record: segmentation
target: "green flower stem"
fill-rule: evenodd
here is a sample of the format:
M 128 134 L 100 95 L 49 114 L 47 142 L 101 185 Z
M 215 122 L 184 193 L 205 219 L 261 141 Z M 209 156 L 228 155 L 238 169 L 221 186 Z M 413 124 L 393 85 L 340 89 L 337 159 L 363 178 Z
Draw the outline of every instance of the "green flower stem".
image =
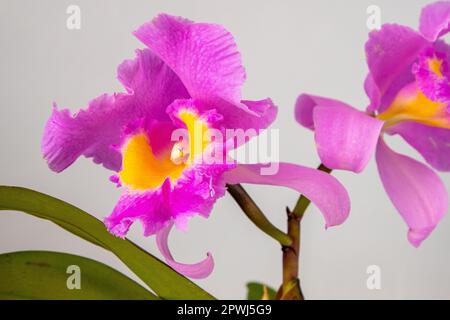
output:
M 294 210 L 290 211 L 287 207 L 288 227 L 288 234 L 292 241 L 292 245 L 288 246 L 283 246 L 283 283 L 279 291 L 278 296 L 280 299 L 289 300 L 305 300 L 301 288 L 299 278 L 299 258 L 300 250 L 301 228 L 301 221 L 305 213 L 311 202 L 305 196 L 301 195 L 298 200 Z M 317 169 L 330 174 L 332 170 L 321 164 Z
M 261 210 L 256 204 L 250 196 L 240 184 L 232 185 L 227 184 L 227 190 L 235 200 L 246 215 L 259 229 L 271 237 L 276 240 L 283 246 L 290 246 L 292 243 L 292 239 L 288 235 L 277 228 L 269 221 Z

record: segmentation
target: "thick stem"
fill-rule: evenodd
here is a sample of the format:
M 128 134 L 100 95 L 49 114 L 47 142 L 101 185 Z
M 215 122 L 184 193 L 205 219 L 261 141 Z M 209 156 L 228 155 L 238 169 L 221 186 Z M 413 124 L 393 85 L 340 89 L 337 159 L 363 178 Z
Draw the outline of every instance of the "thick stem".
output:
M 290 246 L 292 242 L 291 238 L 286 234 L 274 226 L 266 217 L 261 210 L 252 199 L 241 185 L 237 184 L 235 185 L 227 185 L 227 189 L 228 191 L 238 204 L 249 219 L 261 230 L 265 233 L 279 242 L 283 246 Z
M 281 290 L 281 299 L 286 300 L 304 300 L 298 277 L 299 267 L 300 232 L 300 224 L 301 218 L 297 216 L 286 207 L 287 215 L 288 234 L 292 240 L 291 246 L 282 246 L 283 256 L 283 282 Z

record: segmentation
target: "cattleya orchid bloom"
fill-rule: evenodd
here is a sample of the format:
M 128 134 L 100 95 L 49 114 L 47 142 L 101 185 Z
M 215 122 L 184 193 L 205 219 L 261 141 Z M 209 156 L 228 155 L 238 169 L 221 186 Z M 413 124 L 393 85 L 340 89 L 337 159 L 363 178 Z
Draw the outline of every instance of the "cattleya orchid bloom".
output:
M 278 171 L 271 175 L 261 175 L 262 164 L 238 164 L 224 155 L 222 161 L 209 162 L 204 155 L 212 150 L 229 151 L 245 142 L 233 137 L 224 142 L 205 138 L 211 129 L 221 132 L 229 130 L 263 130 L 275 120 L 277 109 L 270 99 L 255 101 L 241 100 L 241 89 L 246 77 L 236 45 L 231 34 L 220 25 L 192 22 L 182 18 L 162 14 L 140 27 L 133 34 L 149 48 L 137 50 L 135 59 L 124 61 L 118 68 L 118 78 L 127 92 L 101 95 L 90 102 L 88 108 L 73 115 L 67 110 L 58 110 L 55 106 L 45 128 L 41 149 L 51 169 L 57 172 L 62 171 L 83 155 L 115 172 L 111 180 L 124 190 L 112 213 L 104 221 L 109 231 L 118 237 L 124 237 L 135 220 L 142 222 L 145 237 L 156 234 L 157 245 L 169 265 L 178 271 L 192 278 L 206 277 L 213 269 L 213 259 L 209 252 L 206 259 L 193 265 L 179 263 L 174 260 L 168 246 L 168 236 L 173 225 L 182 230 L 186 230 L 189 218 L 196 215 L 208 217 L 216 200 L 224 195 L 227 183 L 250 183 L 287 186 L 306 195 L 324 214 L 327 226 L 338 225 L 346 219 L 349 211 L 349 199 L 346 191 L 336 179 L 317 170 L 286 163 L 277 163 Z M 187 132 L 187 139 L 174 140 L 173 135 L 179 128 Z
M 323 163 L 329 168 L 348 170 L 358 173 L 364 169 L 375 151 L 380 176 L 387 194 L 402 217 L 409 227 L 408 239 L 412 245 L 418 247 L 430 234 L 448 210 L 448 196 L 444 185 L 435 172 L 425 164 L 391 150 L 382 138 L 385 133 L 389 135 L 398 134 L 421 154 L 428 164 L 438 171 L 450 171 L 450 47 L 441 39 L 450 29 L 450 1 L 432 3 L 424 8 L 421 14 L 419 33 L 408 27 L 394 24 L 384 24 L 380 30 L 372 31 L 365 46 L 369 72 L 365 82 L 365 90 L 370 100 L 370 104 L 365 112 L 361 112 L 346 104 L 336 100 L 304 94 L 298 97 L 295 110 L 296 120 L 302 125 L 315 131 L 315 139 L 319 155 Z

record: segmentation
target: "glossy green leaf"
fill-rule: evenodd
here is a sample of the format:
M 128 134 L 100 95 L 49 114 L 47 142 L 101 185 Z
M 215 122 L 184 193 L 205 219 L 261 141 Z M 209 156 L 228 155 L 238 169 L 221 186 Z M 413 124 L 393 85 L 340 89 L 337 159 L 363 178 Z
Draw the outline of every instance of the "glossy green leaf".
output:
M 63 253 L 43 251 L 25 251 L 2 254 L 0 256 L 0 272 L 1 276 L 0 287 L 0 299 L 88 299 L 109 300 L 116 299 L 153 300 L 158 299 L 155 295 L 121 273 L 104 264 L 97 261 L 79 256 Z
M 267 286 L 263 284 L 255 282 L 250 282 L 248 283 L 247 284 L 247 291 L 248 289 L 247 296 L 247 300 L 262 300 L 264 293 L 264 287 L 266 287 L 269 296 L 269 300 L 274 300 L 276 295 L 276 291 L 274 289 Z
M 0 186 L 0 210 L 10 210 L 21 211 L 53 222 L 70 232 L 88 241 L 111 251 L 123 262 L 159 296 L 165 299 L 214 299 L 211 295 L 183 276 L 179 274 L 164 263 L 128 240 L 119 238 L 112 235 L 107 231 L 103 223 L 91 215 L 74 206 L 56 198 L 26 188 L 5 186 Z

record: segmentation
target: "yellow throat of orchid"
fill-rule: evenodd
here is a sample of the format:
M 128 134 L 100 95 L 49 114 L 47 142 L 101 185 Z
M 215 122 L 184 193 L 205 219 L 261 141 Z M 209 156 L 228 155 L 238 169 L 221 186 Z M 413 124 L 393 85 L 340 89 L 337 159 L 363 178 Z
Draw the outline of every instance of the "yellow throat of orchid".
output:
M 398 123 L 408 121 L 412 121 L 421 123 L 432 126 L 450 129 L 450 115 L 447 111 L 448 103 L 430 100 L 418 87 L 416 83 L 412 83 L 404 88 L 399 92 L 390 106 L 383 112 L 377 116 L 377 118 L 386 122 L 385 127 L 389 127 Z M 432 61 L 431 62 L 430 69 L 440 72 L 440 65 Z
M 122 149 L 122 169 L 119 173 L 120 182 L 131 189 L 143 191 L 160 187 L 165 180 L 169 178 L 171 182 L 175 182 L 181 176 L 183 171 L 192 164 L 196 156 L 201 155 L 207 147 L 208 143 L 205 133 L 208 129 L 207 123 L 191 110 L 186 109 L 179 112 L 178 117 L 184 124 L 186 128 L 186 134 L 188 141 L 175 142 L 169 140 L 166 150 L 157 155 L 153 151 L 148 136 L 143 132 L 138 133 L 130 137 Z
M 441 78 L 444 76 L 441 69 L 442 67 L 443 62 L 441 59 L 434 57 L 428 61 L 428 66 L 431 71 L 439 77 Z

